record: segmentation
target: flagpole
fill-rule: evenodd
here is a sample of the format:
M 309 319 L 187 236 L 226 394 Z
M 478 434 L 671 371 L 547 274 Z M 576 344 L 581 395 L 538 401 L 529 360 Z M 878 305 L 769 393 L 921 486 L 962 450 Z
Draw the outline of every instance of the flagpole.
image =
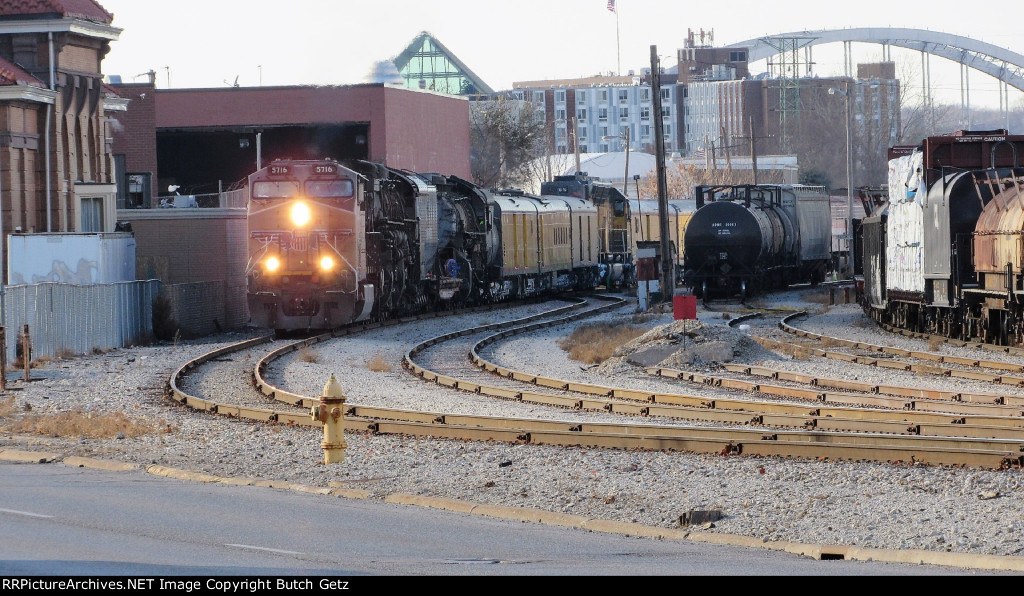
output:
M 615 9 L 616 19 L 616 28 L 617 50 L 617 75 L 621 75 L 621 49 L 619 31 L 619 17 L 618 8 L 616 5 Z

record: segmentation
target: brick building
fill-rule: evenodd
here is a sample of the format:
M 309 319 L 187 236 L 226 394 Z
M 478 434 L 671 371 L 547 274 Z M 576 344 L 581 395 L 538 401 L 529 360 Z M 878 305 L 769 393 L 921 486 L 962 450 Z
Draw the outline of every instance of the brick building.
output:
M 115 222 L 114 185 L 107 130 L 106 112 L 122 110 L 125 104 L 103 85 L 101 63 L 111 41 L 118 38 L 121 30 L 111 25 L 112 16 L 93 0 L 0 0 L 0 204 L 0 224 L 3 236 L 17 229 L 26 232 L 101 232 L 113 230 Z
M 121 96 L 130 99 L 129 108 L 112 130 L 114 160 L 125 167 L 121 181 L 126 188 L 135 180 L 149 185 L 143 200 L 128 193 L 124 207 L 151 207 L 153 197 L 167 194 L 168 186 L 179 186 L 182 194 L 212 193 L 238 185 L 260 165 L 278 158 L 308 158 L 366 159 L 397 168 L 470 177 L 468 99 L 434 92 L 404 89 L 382 84 L 336 86 L 236 87 L 210 89 L 157 89 L 151 84 L 112 84 Z

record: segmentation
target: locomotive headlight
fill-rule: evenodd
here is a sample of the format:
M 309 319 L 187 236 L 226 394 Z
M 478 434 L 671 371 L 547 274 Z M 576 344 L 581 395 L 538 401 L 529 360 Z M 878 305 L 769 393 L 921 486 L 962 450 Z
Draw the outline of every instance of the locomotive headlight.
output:
M 311 216 L 311 212 L 309 207 L 306 203 L 298 202 L 293 205 L 291 212 L 291 219 L 296 226 L 303 226 L 310 222 Z
M 274 272 L 278 270 L 280 266 L 280 260 L 276 257 L 269 257 L 265 262 L 265 267 L 268 272 Z
M 332 270 L 335 264 L 333 259 L 329 256 L 325 256 L 320 259 L 320 269 L 326 272 Z

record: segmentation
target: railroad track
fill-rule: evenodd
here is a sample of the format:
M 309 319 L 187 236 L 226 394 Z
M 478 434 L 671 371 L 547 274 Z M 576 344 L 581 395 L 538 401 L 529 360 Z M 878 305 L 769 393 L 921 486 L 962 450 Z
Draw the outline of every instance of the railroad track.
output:
M 1022 465 L 1020 424 L 985 425 L 952 416 L 925 412 L 873 410 L 816 403 L 812 406 L 745 399 L 726 399 L 672 392 L 656 393 L 632 389 L 576 383 L 505 369 L 480 357 L 481 349 L 513 335 L 590 316 L 578 303 L 522 320 L 465 329 L 420 343 L 406 354 L 406 367 L 418 377 L 454 389 L 501 399 L 646 418 L 642 423 L 600 422 L 571 422 L 403 410 L 346 403 L 346 429 L 367 432 L 558 445 L 636 449 L 662 449 L 731 454 L 766 455 L 968 465 L 993 468 Z M 283 404 L 285 409 L 221 403 L 191 395 L 181 389 L 182 380 L 198 368 L 238 350 L 255 349 L 270 339 L 261 337 L 211 352 L 177 369 L 167 385 L 170 397 L 198 410 L 246 419 L 315 427 L 306 411 L 315 398 L 291 393 L 266 382 L 264 373 L 273 361 L 289 353 L 326 340 L 425 318 L 415 317 L 326 334 L 281 346 L 260 359 L 253 369 L 254 384 L 261 394 Z M 427 369 L 416 361 L 446 343 L 495 330 L 473 345 L 469 355 L 477 367 L 499 382 L 484 383 L 479 376 Z M 696 427 L 653 423 L 657 419 L 698 421 L 706 426 Z M 449 362 L 462 349 L 457 347 L 434 353 L 439 362 Z M 1008 421 L 1011 416 L 992 416 L 983 420 Z M 549 391 L 532 390 L 529 386 L 544 387 Z

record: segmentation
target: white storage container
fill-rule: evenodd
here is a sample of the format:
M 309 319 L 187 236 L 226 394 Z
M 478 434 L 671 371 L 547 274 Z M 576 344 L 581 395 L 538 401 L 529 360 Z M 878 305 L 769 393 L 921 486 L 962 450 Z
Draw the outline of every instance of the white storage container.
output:
M 8 284 L 13 285 L 53 282 L 75 284 L 103 284 L 135 280 L 136 243 L 133 234 L 129 232 L 107 233 L 59 233 L 11 234 L 8 238 Z

